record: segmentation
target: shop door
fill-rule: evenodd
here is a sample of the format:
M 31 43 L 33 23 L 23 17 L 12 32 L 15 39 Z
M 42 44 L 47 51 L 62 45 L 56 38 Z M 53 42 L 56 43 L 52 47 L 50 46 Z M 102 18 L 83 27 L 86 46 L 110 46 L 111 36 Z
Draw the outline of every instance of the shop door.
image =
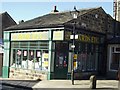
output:
M 58 42 L 60 43 L 56 43 L 56 50 L 55 61 L 55 65 L 54 63 L 55 67 L 55 73 L 54 78 L 57 79 L 67 79 L 68 65 L 68 43 L 66 43 L 60 42 L 62 43 Z

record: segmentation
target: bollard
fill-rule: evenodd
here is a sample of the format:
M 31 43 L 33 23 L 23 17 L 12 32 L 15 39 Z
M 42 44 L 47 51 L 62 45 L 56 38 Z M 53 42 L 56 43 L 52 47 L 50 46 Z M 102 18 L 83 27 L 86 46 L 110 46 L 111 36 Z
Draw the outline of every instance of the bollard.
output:
M 96 89 L 96 76 L 94 75 L 93 74 L 90 78 L 90 88 L 92 89 Z

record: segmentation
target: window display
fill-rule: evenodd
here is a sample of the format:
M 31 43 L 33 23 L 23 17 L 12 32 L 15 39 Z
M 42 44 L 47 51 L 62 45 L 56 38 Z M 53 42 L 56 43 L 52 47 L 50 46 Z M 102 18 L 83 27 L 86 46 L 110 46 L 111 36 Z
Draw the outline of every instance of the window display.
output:
M 78 50 L 76 51 L 77 55 L 77 61 L 76 59 L 77 65 L 77 69 L 75 70 L 80 71 L 96 71 L 97 69 L 98 55 L 98 45 L 94 44 L 86 43 L 79 43 L 79 47 L 78 45 L 79 49 L 79 52 Z
M 31 42 L 19 42 L 19 47 L 15 48 L 13 44 L 18 43 L 16 42 L 12 42 L 11 45 L 12 46 L 11 49 L 11 67 L 19 68 L 37 70 L 46 70 L 47 72 L 48 68 L 48 49 L 47 51 L 48 46 L 48 42 L 33 42 L 36 44 L 28 44 Z M 24 47 L 27 47 L 25 48 L 22 47 L 24 46 L 20 46 L 24 44 L 23 43 L 27 43 L 26 44 Z M 44 45 L 41 43 L 43 43 L 47 46 L 38 46 L 40 45 Z M 46 48 L 46 50 L 42 49 L 45 48 Z M 35 49 L 37 48 L 39 47 L 39 49 Z M 33 45 L 35 46 L 30 46 Z M 33 48 L 30 48 L 31 47 Z
M 119 47 L 111 47 L 111 53 L 110 57 L 111 55 L 110 62 L 110 69 L 113 70 L 118 70 L 118 69 L 120 65 L 120 56 Z
M 48 71 L 48 57 L 49 57 L 48 53 L 44 53 L 46 52 L 42 53 L 42 69 L 46 71 L 47 69 Z

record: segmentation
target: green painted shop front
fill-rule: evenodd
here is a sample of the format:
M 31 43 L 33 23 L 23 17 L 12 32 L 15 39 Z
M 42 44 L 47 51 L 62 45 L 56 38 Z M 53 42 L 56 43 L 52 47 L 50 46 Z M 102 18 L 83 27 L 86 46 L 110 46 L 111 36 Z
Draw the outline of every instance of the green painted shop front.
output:
M 70 79 L 71 71 L 71 67 L 73 56 L 73 52 L 71 47 L 72 43 L 72 40 L 70 40 L 71 31 L 64 31 L 64 28 L 60 28 L 58 29 L 41 30 L 27 31 L 15 31 L 17 32 L 11 31 L 5 31 L 4 34 L 4 42 L 5 48 L 4 46 L 5 52 L 3 66 L 3 78 L 14 77 L 12 78 L 19 77 L 34 78 L 46 79 L 50 80 L 51 79 Z M 102 45 L 103 36 L 98 35 L 90 33 L 83 33 L 79 32 L 78 34 L 78 38 L 75 42 L 75 46 L 76 61 L 74 61 L 74 68 L 75 72 L 89 73 L 99 73 L 102 56 L 102 51 L 101 43 Z M 77 76 L 75 77 L 79 78 L 79 73 L 75 75 Z

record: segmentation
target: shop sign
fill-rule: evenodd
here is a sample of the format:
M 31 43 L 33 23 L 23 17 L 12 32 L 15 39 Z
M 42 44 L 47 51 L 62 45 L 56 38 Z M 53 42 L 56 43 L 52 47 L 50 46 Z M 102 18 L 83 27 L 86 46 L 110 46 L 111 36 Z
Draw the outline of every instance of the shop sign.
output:
M 77 59 L 77 54 L 74 54 L 74 59 Z
M 53 40 L 64 40 L 64 31 L 53 31 Z
M 93 43 L 99 43 L 99 38 L 94 36 L 87 35 L 79 34 L 78 39 L 80 41 Z
M 48 32 L 47 31 L 45 32 L 35 32 L 21 33 L 12 33 L 11 36 L 11 41 L 20 41 L 33 40 L 48 40 Z
M 65 40 L 70 40 L 71 37 L 70 37 L 72 34 L 72 32 L 65 32 Z
M 99 38 L 95 36 L 88 35 L 82 34 L 77 34 L 78 36 L 79 37 L 75 40 L 80 41 L 92 43 L 99 43 Z M 65 32 L 65 40 L 71 40 L 70 37 L 72 34 L 72 32 Z

